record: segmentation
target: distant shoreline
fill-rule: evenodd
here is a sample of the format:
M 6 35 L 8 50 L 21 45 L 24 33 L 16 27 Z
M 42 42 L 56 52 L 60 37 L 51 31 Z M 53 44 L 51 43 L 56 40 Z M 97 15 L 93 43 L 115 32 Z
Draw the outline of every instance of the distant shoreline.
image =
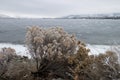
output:
M 79 18 L 54 18 L 57 19 L 114 19 L 115 20 L 120 19 L 120 17 L 117 18 L 113 17 L 105 17 L 107 18 L 101 17 L 83 17 Z
M 0 19 L 106 19 L 119 20 L 120 18 L 120 17 L 85 17 L 75 18 L 77 17 L 73 18 L 11 18 L 13 17 L 9 18 L 6 18 L 0 17 Z

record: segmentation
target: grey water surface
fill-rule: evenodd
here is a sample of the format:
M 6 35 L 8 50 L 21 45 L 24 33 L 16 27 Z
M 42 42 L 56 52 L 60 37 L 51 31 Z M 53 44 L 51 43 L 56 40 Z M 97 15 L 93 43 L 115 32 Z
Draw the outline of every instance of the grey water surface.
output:
M 106 19 L 19 19 L 21 18 L 13 19 L 7 19 L 0 18 L 0 43 L 15 43 L 20 44 L 24 43 L 25 39 L 26 30 L 27 26 L 34 26 L 34 25 L 47 28 L 50 27 L 54 27 L 59 26 L 64 28 L 68 33 L 72 34 L 74 33 L 77 37 L 80 40 L 89 44 L 104 45 L 120 44 L 120 20 Z

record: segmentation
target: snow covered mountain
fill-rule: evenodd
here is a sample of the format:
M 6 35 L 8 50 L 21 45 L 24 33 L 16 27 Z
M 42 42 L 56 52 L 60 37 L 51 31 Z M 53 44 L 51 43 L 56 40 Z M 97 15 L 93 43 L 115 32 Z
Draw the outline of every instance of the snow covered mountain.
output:
M 3 14 L 0 14 L 0 18 L 13 18 L 11 16 Z
M 112 14 L 89 14 L 75 15 L 70 15 L 62 17 L 60 18 L 67 19 L 120 19 L 120 13 L 114 13 Z
M 69 16 L 59 17 L 58 19 L 120 19 L 120 13 L 111 13 L 111 14 L 81 14 L 81 15 L 68 15 Z M 0 18 L 28 18 L 28 17 L 25 17 L 25 16 L 23 17 L 12 15 L 12 16 L 5 14 L 0 13 Z M 30 17 L 29 18 L 30 18 Z

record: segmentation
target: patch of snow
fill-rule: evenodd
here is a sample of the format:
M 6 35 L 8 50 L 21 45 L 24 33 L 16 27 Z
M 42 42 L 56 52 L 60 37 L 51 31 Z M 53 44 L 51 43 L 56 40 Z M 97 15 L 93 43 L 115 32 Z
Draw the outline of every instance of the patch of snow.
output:
M 88 48 L 90 49 L 89 55 L 97 55 L 101 53 L 104 53 L 108 50 L 110 50 L 111 46 L 107 45 L 92 45 L 88 44 L 87 47 Z
M 114 51 L 114 47 L 119 47 L 117 46 L 103 45 L 93 45 L 87 44 L 87 48 L 91 49 L 90 50 L 89 55 L 97 55 L 101 53 L 105 53 L 107 50 L 111 50 Z M 28 55 L 28 50 L 27 49 L 24 45 L 16 44 L 4 43 L 0 43 L 0 48 L 2 48 L 6 47 L 6 48 L 10 47 L 14 49 L 15 49 L 17 54 L 22 56 L 26 56 L 30 57 L 29 53 Z M 119 54 L 119 56 L 120 56 L 120 55 Z
M 4 43 L 0 43 L 0 48 L 5 48 L 3 47 L 10 48 L 8 47 L 15 49 L 15 50 L 17 54 L 18 55 L 31 57 L 30 56 L 28 53 L 28 50 L 27 49 L 24 45 L 16 44 Z
M 92 45 L 88 44 L 87 47 L 88 48 L 90 49 L 90 53 L 88 54 L 93 55 L 91 54 L 96 55 L 97 55 L 101 53 L 105 53 L 107 51 L 112 51 L 118 53 L 120 52 L 120 45 Z

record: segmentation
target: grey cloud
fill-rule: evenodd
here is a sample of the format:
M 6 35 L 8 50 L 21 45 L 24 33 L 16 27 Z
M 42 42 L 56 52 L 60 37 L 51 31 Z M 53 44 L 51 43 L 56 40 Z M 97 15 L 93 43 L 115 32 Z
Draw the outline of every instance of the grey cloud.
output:
M 54 4 L 54 3 L 49 1 L 49 3 L 46 1 L 32 0 L 21 0 L 23 1 L 18 0 L 14 0 L 10 1 L 6 0 L 2 0 L 1 2 L 0 0 L 0 10 L 3 10 L 12 12 L 23 13 L 30 14 L 34 14 L 41 15 L 39 14 L 52 15 L 59 14 L 63 11 L 66 11 L 66 8 L 64 4 L 63 5 L 59 4 L 60 3 Z
M 37 15 L 52 16 L 50 17 L 55 16 L 61 16 L 69 14 L 73 14 L 90 13 L 94 13 L 96 12 L 101 13 L 106 12 L 104 13 L 111 12 L 116 12 L 120 10 L 120 4 L 119 6 L 120 0 L 0 0 L 0 10 L 5 11 L 16 13 L 25 14 Z

